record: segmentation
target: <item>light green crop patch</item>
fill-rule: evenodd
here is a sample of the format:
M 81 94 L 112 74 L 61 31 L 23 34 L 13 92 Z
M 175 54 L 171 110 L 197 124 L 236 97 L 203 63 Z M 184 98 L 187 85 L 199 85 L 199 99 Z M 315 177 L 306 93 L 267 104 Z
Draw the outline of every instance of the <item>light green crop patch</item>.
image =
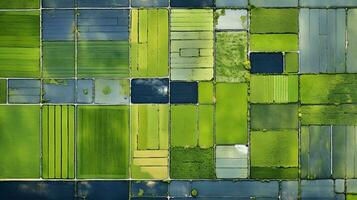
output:
M 168 156 L 169 152 L 168 148 L 169 138 L 169 105 L 157 105 L 153 104 L 151 105 L 132 105 L 131 108 L 131 162 L 131 177 L 139 179 L 148 179 L 152 178 L 157 179 L 166 179 L 168 176 Z
M 217 83 L 216 88 L 216 144 L 246 144 L 248 136 L 247 117 L 248 113 L 248 103 L 247 105 L 248 97 L 248 89 L 247 84 L 243 83 Z
M 77 144 L 77 178 L 96 178 L 109 179 L 120 178 L 124 179 L 129 177 L 129 113 L 129 106 L 78 106 L 78 120 Z
M 158 77 L 167 76 L 169 71 L 168 70 L 169 66 L 168 61 L 168 48 L 169 44 L 168 39 L 168 11 L 165 9 L 141 9 L 143 10 L 134 9 L 130 11 L 132 16 L 131 25 L 131 33 L 130 37 L 131 51 L 130 55 L 131 59 L 130 65 L 131 69 L 131 75 L 134 77 Z
M 251 17 L 250 32 L 253 33 L 298 33 L 298 27 L 299 9 L 269 9 L 257 8 L 251 10 Z
M 298 174 L 298 135 L 297 131 L 293 130 L 287 130 L 285 131 L 273 131 L 261 132 L 255 131 L 251 132 L 251 156 L 252 176 L 258 178 L 296 178 Z
M 214 103 L 213 85 L 213 83 L 211 82 L 199 82 L 198 87 L 198 100 L 200 104 L 210 104 Z
M 346 199 L 347 200 L 357 200 L 357 195 L 355 194 L 347 194 Z
M 252 51 L 273 52 L 281 52 L 294 51 L 298 51 L 298 35 L 296 34 L 251 34 L 250 37 L 250 50 Z
M 75 153 L 75 143 L 74 145 L 75 138 L 74 134 L 75 126 L 75 106 L 64 106 L 58 105 L 56 106 L 44 106 L 42 109 L 42 171 L 42 177 L 46 179 L 50 178 L 51 179 L 57 178 L 62 179 L 73 179 L 75 171 L 74 166 L 75 161 L 74 157 Z
M 261 167 L 298 167 L 298 135 L 297 131 L 293 130 L 286 130 L 284 131 L 268 131 L 264 132 L 260 131 L 255 131 L 251 132 L 251 162 L 252 166 Z
M 194 147 L 209 148 L 213 146 L 213 106 L 209 105 L 202 105 L 198 106 L 192 105 L 176 105 L 171 107 L 171 147 L 181 147 L 190 148 Z
M 40 0 L 1 0 L 0 3 L 0 9 L 13 9 L 11 8 L 22 9 L 39 8 L 40 6 Z
M 247 52 L 248 48 L 247 47 L 248 43 L 247 36 L 247 32 L 243 31 L 244 32 L 217 32 L 216 35 L 216 80 L 220 82 L 245 82 L 247 77 L 249 74 L 249 63 L 247 60 Z
M 300 83 L 301 97 L 301 102 L 304 104 L 310 104 L 341 103 L 357 103 L 357 74 L 335 74 L 333 75 L 302 75 Z
M 0 152 L 1 156 L 0 161 L 0 178 L 19 178 L 23 179 L 30 178 L 40 178 L 40 106 L 0 106 Z
M 290 76 L 282 75 L 272 75 L 268 76 L 258 75 L 251 75 L 250 92 L 251 90 L 250 97 L 250 101 L 253 103 L 279 103 L 298 102 L 298 75 L 288 75 Z
M 40 76 L 40 17 L 38 11 L 29 11 L 9 12 L 0 12 L 0 22 L 2 25 L 0 32 L 0 77 L 24 77 L 31 78 Z
M 285 54 L 285 68 L 284 72 L 287 73 L 297 73 L 299 70 L 299 54 L 294 52 L 288 52 L 286 53 Z
M 252 104 L 251 107 L 251 130 L 264 130 L 287 129 L 298 129 L 298 104 L 278 104 L 262 105 Z

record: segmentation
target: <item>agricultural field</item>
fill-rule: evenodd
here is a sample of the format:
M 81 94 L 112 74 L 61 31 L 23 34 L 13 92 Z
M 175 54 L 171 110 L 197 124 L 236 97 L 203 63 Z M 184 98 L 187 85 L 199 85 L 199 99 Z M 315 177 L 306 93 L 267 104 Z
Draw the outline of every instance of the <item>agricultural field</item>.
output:
M 264 199 L 299 200 L 353 200 L 357 198 L 357 0 L 0 0 L 0 125 L 0 200 L 24 199 L 65 200 L 92 199 L 99 200 L 165 200 L 169 199 L 228 200 Z

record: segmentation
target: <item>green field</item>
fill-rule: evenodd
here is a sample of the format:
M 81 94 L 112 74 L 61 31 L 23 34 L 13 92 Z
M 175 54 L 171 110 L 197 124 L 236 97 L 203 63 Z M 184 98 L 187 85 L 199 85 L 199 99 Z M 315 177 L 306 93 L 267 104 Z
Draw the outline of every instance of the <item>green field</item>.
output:
M 124 78 L 129 77 L 129 43 L 126 41 L 78 41 L 78 77 L 107 77 Z
M 216 88 L 216 144 L 246 144 L 248 136 L 248 124 L 247 117 L 248 113 L 247 94 L 247 84 L 241 83 L 217 83 Z
M 251 10 L 251 17 L 250 32 L 253 33 L 298 33 L 298 28 L 299 9 L 271 9 L 257 8 Z
M 123 178 L 128 178 L 129 174 L 128 170 L 129 164 L 129 108 L 126 106 L 78 106 L 78 121 L 77 144 L 77 178 L 100 178 L 104 179 Z
M 5 79 L 1 79 L 0 82 L 0 103 L 6 103 L 7 99 L 7 81 Z
M 169 34 L 168 27 L 168 11 L 165 9 L 148 9 L 142 10 L 134 9 L 130 11 L 132 16 L 131 25 L 131 30 L 130 43 L 131 47 L 130 52 L 131 63 L 130 61 L 131 72 L 131 76 L 136 77 L 158 77 L 167 76 L 169 72 L 168 51 L 168 38 Z
M 73 180 L 75 171 L 74 167 L 75 143 L 74 145 L 75 138 L 74 134 L 75 126 L 75 106 L 44 106 L 42 109 L 42 174 L 43 178 L 60 178 L 65 179 L 69 178 Z
M 213 179 L 215 176 L 214 171 L 214 153 L 213 149 L 189 148 L 175 147 L 171 148 L 171 152 L 170 173 L 170 177 L 174 179 Z
M 272 52 L 279 52 L 298 51 L 299 49 L 298 38 L 298 34 L 251 34 L 250 37 L 250 49 L 251 51 Z
M 247 53 L 248 49 L 247 47 L 248 43 L 247 34 L 246 32 L 218 32 L 216 35 L 216 77 L 217 81 L 224 82 L 245 82 L 247 77 L 249 74 L 247 60 Z
M 298 76 L 294 75 L 285 76 L 283 75 L 252 75 L 250 85 L 250 102 L 255 103 L 279 103 L 298 102 Z
M 39 8 L 40 6 L 40 0 L 1 0 L 0 3 L 0 8 L 3 9 L 10 9 L 14 8 L 19 9 L 36 8 Z
M 0 31 L 0 77 L 40 77 L 40 17 L 38 11 L 22 11 L 20 12 L 0 12 L 0 23 L 2 24 L 2 28 Z
M 75 69 L 74 70 L 75 62 L 75 44 L 73 41 L 67 42 L 61 42 L 59 41 L 53 42 L 46 41 L 42 42 L 43 65 L 43 77 L 47 77 L 49 78 L 53 77 L 57 78 L 64 77 L 74 77 Z
M 272 104 L 266 105 L 258 104 L 260 105 L 254 104 L 256 105 L 251 105 L 251 130 L 264 130 L 287 129 L 298 129 L 298 104 Z
M 198 102 L 201 104 L 212 104 L 214 100 L 214 96 L 213 91 L 214 86 L 212 82 L 199 82 L 198 87 Z
M 357 125 L 357 106 L 349 104 L 343 104 L 341 105 L 311 105 L 301 106 L 300 111 L 301 109 L 301 121 L 302 125 L 324 125 L 328 124 L 339 125 Z
M 171 107 L 171 147 L 180 147 L 191 148 L 195 147 L 208 148 L 213 146 L 213 107 L 210 105 L 202 105 L 198 106 L 192 105 L 176 105 Z
M 300 79 L 301 87 L 300 85 L 301 97 L 301 104 L 316 104 L 339 103 L 357 103 L 357 74 L 345 74 L 325 75 L 319 74 L 321 75 L 302 75 Z
M 40 106 L 10 106 L 2 105 L 0 108 L 0 152 L 1 156 L 0 161 L 0 178 L 7 179 L 12 179 L 17 178 L 21 179 L 34 178 L 40 178 Z

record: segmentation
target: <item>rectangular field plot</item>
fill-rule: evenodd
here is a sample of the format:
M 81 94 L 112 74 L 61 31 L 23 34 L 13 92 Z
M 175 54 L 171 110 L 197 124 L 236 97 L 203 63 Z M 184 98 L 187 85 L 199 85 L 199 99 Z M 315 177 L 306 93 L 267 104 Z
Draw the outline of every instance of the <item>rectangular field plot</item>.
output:
M 213 23 L 213 11 L 208 9 L 196 9 L 192 10 L 182 9 L 173 9 L 171 12 L 171 30 L 170 34 L 171 40 L 171 48 L 170 52 L 171 62 L 171 80 L 211 80 L 213 77 Z
M 0 21 L 2 25 L 2 31 L 0 31 L 0 77 L 40 77 L 40 17 L 38 11 L 30 11 L 12 12 L 8 11 L 6 12 L 0 12 Z
M 24 9 L 39 8 L 40 6 L 40 0 L 2 0 L 0 3 L 0 8 L 3 9 Z
M 44 106 L 42 109 L 42 167 L 42 174 L 43 178 L 48 179 L 60 178 L 61 179 L 74 179 L 74 170 L 75 140 L 74 132 L 75 128 L 75 110 L 74 106 Z
M 215 115 L 216 123 L 216 144 L 246 144 L 248 136 L 248 128 L 247 114 L 248 110 L 247 97 L 247 85 L 242 83 L 218 83 L 216 86 L 216 117 Z M 232 94 L 231 91 L 236 91 Z
M 169 34 L 168 29 L 168 11 L 165 9 L 136 9 L 131 11 L 132 20 L 131 23 L 131 31 L 130 42 L 131 48 L 130 53 L 131 59 L 131 76 L 136 77 L 159 77 L 168 76 L 169 72 L 168 50 L 169 44 L 168 38 Z
M 42 46 L 42 68 L 42 77 L 74 77 L 75 73 L 75 28 L 75 14 L 73 10 L 47 10 L 42 13 L 42 41 L 43 39 Z
M 131 139 L 132 159 L 131 172 L 133 178 L 146 179 L 152 178 L 157 179 L 164 179 L 168 177 L 169 133 L 169 105 L 136 105 L 131 107 Z
M 12 179 L 17 178 L 19 179 L 40 178 L 40 106 L 14 106 L 2 105 L 0 108 L 0 151 L 1 155 L 0 164 L 0 178 L 5 179 Z M 21 147 L 21 151 L 17 150 Z
M 303 126 L 301 134 L 301 146 L 302 150 L 301 157 L 301 174 L 302 178 L 314 179 L 317 178 L 328 178 L 332 176 L 334 178 L 355 178 L 357 174 L 354 166 L 357 158 L 356 155 L 356 126 L 334 126 Z
M 215 45 L 216 51 L 216 80 L 222 82 L 246 82 L 246 78 L 248 77 L 249 73 L 247 66 L 247 60 L 248 44 L 247 33 L 244 31 L 240 32 L 216 32 L 216 41 Z M 230 58 L 235 57 L 235 60 Z

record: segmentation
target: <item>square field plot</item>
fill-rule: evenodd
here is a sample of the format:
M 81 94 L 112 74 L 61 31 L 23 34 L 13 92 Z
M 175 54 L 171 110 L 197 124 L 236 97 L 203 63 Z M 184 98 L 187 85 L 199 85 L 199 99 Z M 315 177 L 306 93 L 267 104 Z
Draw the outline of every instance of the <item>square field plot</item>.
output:
M 129 177 L 129 106 L 78 106 L 78 113 L 77 152 L 77 174 L 78 178 L 85 178 L 90 179 L 94 178 L 105 179 L 124 179 Z
M 0 159 L 0 178 L 6 179 L 19 178 L 23 179 L 26 178 L 40 178 L 40 106 L 4 106 L 0 106 L 0 154 L 2 155 Z
M 128 30 L 129 22 L 129 10 L 81 10 L 78 19 L 78 31 L 80 31 L 78 45 L 78 76 L 82 78 L 91 77 L 113 77 L 118 78 L 129 77 L 129 34 Z
M 293 179 L 298 177 L 298 131 L 272 131 L 262 132 L 251 132 L 251 176 L 255 178 Z

